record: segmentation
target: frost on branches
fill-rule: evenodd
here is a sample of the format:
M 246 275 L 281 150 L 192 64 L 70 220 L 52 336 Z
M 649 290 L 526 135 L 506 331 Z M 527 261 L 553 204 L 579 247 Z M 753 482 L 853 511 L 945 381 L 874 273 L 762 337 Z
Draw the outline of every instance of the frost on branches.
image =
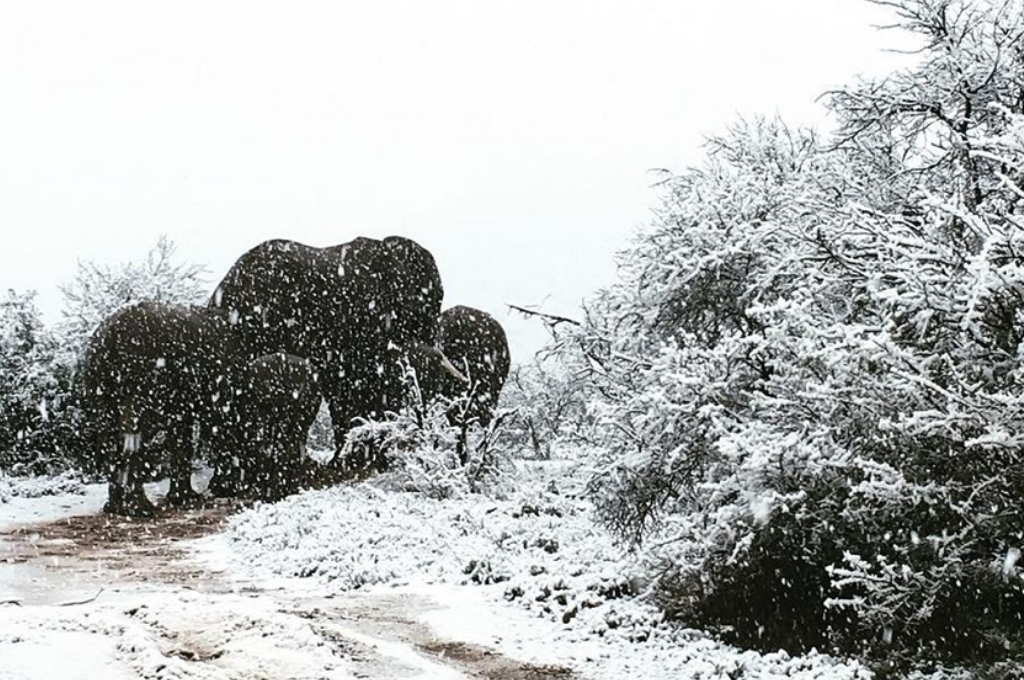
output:
M 79 262 L 74 280 L 59 287 L 65 302 L 62 310 L 63 322 L 60 329 L 68 344 L 68 348 L 77 354 L 100 323 L 119 309 L 141 301 L 153 301 L 178 304 L 201 304 L 208 294 L 205 278 L 207 270 L 204 266 L 176 260 L 177 247 L 167 236 L 161 236 L 142 262 L 127 262 L 114 267 L 90 262 Z
M 19 472 L 53 472 L 51 462 L 61 448 L 55 424 L 66 405 L 68 375 L 56 361 L 57 344 L 53 336 L 44 328 L 33 293 L 19 294 L 9 290 L 0 301 L 0 470 L 13 470 Z
M 203 267 L 175 261 L 175 245 L 164 236 L 141 263 L 129 263 L 111 267 L 88 262 L 80 263 L 75 279 L 61 288 L 64 298 L 63 321 L 52 327 L 44 325 L 32 293 L 20 294 L 10 291 L 0 301 L 0 470 L 19 475 L 53 473 L 73 466 L 85 472 L 95 467 L 90 443 L 81 431 L 80 414 L 71 395 L 74 374 L 81 350 L 99 323 L 116 310 L 142 300 L 188 303 L 200 301 L 204 295 Z
M 659 596 L 670 614 L 760 648 L 818 649 L 979 661 L 1024 655 L 1024 575 L 1018 560 L 1024 541 L 1024 394 L 1024 220 L 1024 2 L 888 1 L 905 28 L 922 36 L 924 52 L 914 70 L 830 94 L 830 106 L 842 126 L 832 141 L 775 121 L 744 121 L 710 143 L 704 166 L 664 180 L 664 203 L 653 225 L 622 256 L 619 283 L 599 293 L 577 338 L 592 368 L 594 431 L 607 448 L 592 482 L 604 521 L 622 536 L 644 546 L 658 572 Z

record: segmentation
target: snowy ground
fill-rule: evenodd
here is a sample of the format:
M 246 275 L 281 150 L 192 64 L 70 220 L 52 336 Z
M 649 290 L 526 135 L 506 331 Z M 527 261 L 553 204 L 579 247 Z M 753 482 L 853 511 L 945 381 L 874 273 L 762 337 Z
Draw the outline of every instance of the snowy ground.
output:
M 632 594 L 644 588 L 635 568 L 590 520 L 589 508 L 563 470 L 550 464 L 522 469 L 518 490 L 503 501 L 476 497 L 441 501 L 394 490 L 387 479 L 301 494 L 281 503 L 238 510 L 226 504 L 141 522 L 99 516 L 104 489 L 88 485 L 82 493 L 10 500 L 0 505 L 0 603 L 0 680 L 31 678 L 193 678 L 197 679 L 244 678 L 619 678 L 869 678 L 860 665 L 819 656 L 762 655 L 728 648 L 698 633 L 672 630 Z

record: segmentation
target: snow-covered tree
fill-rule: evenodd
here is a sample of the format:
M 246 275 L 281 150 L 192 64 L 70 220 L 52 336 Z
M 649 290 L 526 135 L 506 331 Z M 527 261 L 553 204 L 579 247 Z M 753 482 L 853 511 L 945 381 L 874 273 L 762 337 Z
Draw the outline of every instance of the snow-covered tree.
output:
M 61 454 L 58 422 L 67 406 L 68 376 L 56 360 L 57 345 L 53 337 L 43 325 L 33 292 L 22 294 L 9 290 L 0 304 L 0 469 L 11 471 L 45 471 L 53 468 Z
M 605 450 L 592 484 L 604 521 L 636 544 L 647 539 L 663 604 L 672 615 L 703 625 L 719 625 L 736 640 L 768 648 L 813 646 L 896 655 L 904 652 L 971 660 L 1002 658 L 1024 653 L 1024 574 L 1018 564 L 1024 527 L 1024 392 L 1024 248 L 1021 213 L 1024 203 L 1024 3 L 1017 1 L 898 0 L 890 3 L 903 27 L 925 38 L 920 62 L 910 71 L 832 93 L 829 102 L 842 127 L 831 141 L 774 121 L 746 121 L 710 141 L 704 166 L 664 179 L 664 203 L 654 222 L 621 257 L 620 282 L 598 294 L 577 337 L 595 385 L 590 409 Z
M 64 302 L 62 310 L 63 319 L 59 329 L 73 355 L 77 355 L 100 322 L 121 308 L 140 301 L 153 301 L 186 304 L 200 304 L 209 295 L 206 278 L 207 267 L 178 259 L 176 244 L 163 234 L 141 263 L 129 262 L 115 266 L 80 260 L 74 279 L 60 286 Z
M 589 423 L 586 408 L 586 399 L 589 389 L 587 371 L 576 364 L 577 355 L 562 351 L 557 339 L 551 346 L 527 362 L 514 366 L 502 391 L 501 406 L 510 415 L 501 437 L 505 448 L 543 459 L 550 458 L 557 447 L 584 444 Z

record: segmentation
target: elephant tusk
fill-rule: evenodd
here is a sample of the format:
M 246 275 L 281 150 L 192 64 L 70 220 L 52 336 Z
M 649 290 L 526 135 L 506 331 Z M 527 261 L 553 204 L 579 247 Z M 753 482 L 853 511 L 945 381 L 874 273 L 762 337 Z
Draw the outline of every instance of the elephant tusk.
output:
M 466 376 L 443 355 L 441 355 L 441 364 L 445 370 L 462 382 L 468 384 L 469 380 Z

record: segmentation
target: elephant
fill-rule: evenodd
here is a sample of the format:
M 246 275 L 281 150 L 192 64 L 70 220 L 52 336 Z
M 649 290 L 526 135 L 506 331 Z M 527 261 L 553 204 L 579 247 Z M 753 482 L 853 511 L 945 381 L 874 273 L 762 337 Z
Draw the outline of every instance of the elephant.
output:
M 467 421 L 475 421 L 485 427 L 490 424 L 510 368 L 511 359 L 506 333 L 498 321 L 486 312 L 466 306 L 455 306 L 444 311 L 439 318 L 438 348 L 456 368 L 466 376 L 468 383 L 449 383 L 458 387 L 460 396 L 469 396 L 467 409 L 460 417 Z
M 222 456 L 211 483 L 211 491 L 216 495 L 250 495 L 264 501 L 275 501 L 298 491 L 303 474 L 303 461 L 306 438 L 320 406 L 321 398 L 312 364 L 304 358 L 281 352 L 275 352 L 255 359 L 238 370 L 231 379 L 234 387 L 233 407 L 236 419 L 236 431 L 231 443 L 234 449 L 232 457 Z
M 209 309 L 154 302 L 140 302 L 117 311 L 101 323 L 90 338 L 78 368 L 75 382 L 96 454 L 108 477 L 108 497 L 104 512 L 132 516 L 154 516 L 156 509 L 141 487 L 148 467 L 165 463 L 170 469 L 170 487 L 166 500 L 169 506 L 181 506 L 200 499 L 190 484 L 194 429 L 210 434 L 224 424 L 231 392 L 229 381 L 235 344 L 226 319 Z
M 417 344 L 410 347 L 406 353 L 409 366 L 413 369 L 419 390 L 420 402 L 424 404 L 441 396 L 452 401 L 447 413 L 449 423 L 461 429 L 459 455 L 466 462 L 466 428 L 473 423 L 486 427 L 490 424 L 510 367 L 510 354 L 506 334 L 499 322 L 486 312 L 465 306 L 455 306 L 444 311 L 439 318 L 439 333 L 436 346 Z M 445 370 L 445 363 L 450 361 L 457 371 Z
M 340 453 L 348 430 L 360 419 L 378 419 L 400 407 L 405 394 L 400 364 L 403 347 L 415 342 L 434 343 L 443 295 L 442 281 L 432 254 L 417 243 L 404 237 L 392 236 L 379 240 L 363 237 L 339 245 L 321 248 L 281 239 L 263 242 L 241 255 L 216 288 L 208 306 L 227 312 L 248 361 L 276 351 L 308 358 L 319 377 L 319 385 L 332 417 L 337 468 L 355 468 L 375 462 L 368 460 L 342 461 Z

